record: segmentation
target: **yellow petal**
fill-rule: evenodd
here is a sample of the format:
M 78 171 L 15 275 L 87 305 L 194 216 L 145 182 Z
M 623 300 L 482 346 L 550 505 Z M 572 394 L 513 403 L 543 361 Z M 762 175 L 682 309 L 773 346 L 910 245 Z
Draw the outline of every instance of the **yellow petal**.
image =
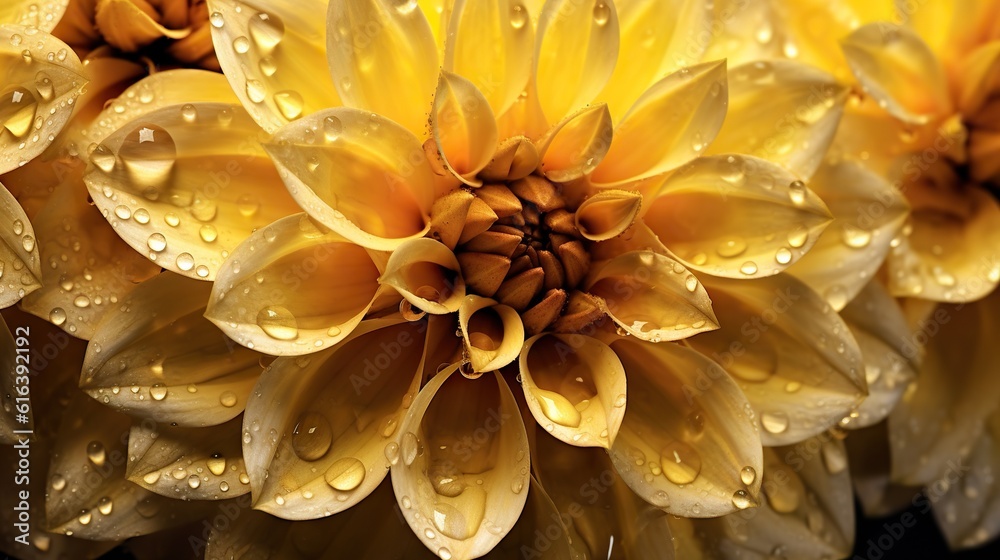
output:
M 947 490 L 933 502 L 934 515 L 952 550 L 975 548 L 995 538 L 1000 532 L 1000 490 L 993 474 L 1000 465 L 1000 413 L 994 412 L 988 420 L 986 429 L 975 445 L 963 467 L 969 469 L 961 475 L 960 482 L 948 485 Z
M 50 34 L 66 11 L 69 2 L 65 0 L 48 0 L 40 2 L 36 0 L 11 0 L 0 7 L 0 24 L 14 24 L 27 27 L 33 27 Z
M 529 462 L 527 438 L 515 398 L 498 372 L 473 381 L 454 374 L 459 367 L 455 364 L 429 381 L 414 400 L 399 428 L 399 444 L 389 452 L 394 492 L 409 525 L 425 545 L 441 557 L 470 558 L 481 556 L 491 550 L 514 525 L 526 502 L 529 482 L 528 469 Z
M 842 41 L 842 48 L 854 74 L 867 92 L 875 98 L 884 109 L 905 122 L 921 124 L 937 116 L 947 116 L 952 106 L 946 87 L 947 81 L 940 63 L 926 43 L 910 28 L 888 23 L 876 23 L 858 28 Z
M 664 78 L 649 88 L 636 102 L 616 127 L 610 151 L 592 175 L 592 181 L 599 184 L 619 184 L 646 178 L 677 168 L 700 155 L 715 138 L 726 116 L 727 92 L 725 61 L 714 61 L 682 69 Z
M 960 191 L 947 187 L 941 188 L 929 182 L 909 185 L 906 194 L 913 208 L 909 225 L 888 257 L 889 288 L 892 295 L 916 297 L 938 301 L 968 302 L 977 300 L 992 292 L 1000 282 L 1000 264 L 994 248 L 1000 245 L 1000 206 L 992 195 L 977 185 L 963 185 Z
M 951 305 L 941 303 L 930 316 L 918 324 L 917 329 L 905 342 L 907 350 L 925 352 L 917 378 L 889 416 L 890 440 L 892 452 L 892 480 L 912 485 L 928 484 L 948 474 L 949 462 L 965 459 L 983 433 L 985 420 L 997 409 L 996 404 L 1000 398 L 1000 378 L 994 374 L 997 368 L 994 333 L 997 327 L 1000 305 L 1000 292 L 996 292 L 975 304 Z
M 458 311 L 464 301 L 465 293 L 465 285 L 461 276 L 461 268 L 453 252 L 441 243 L 429 238 L 410 240 L 392 253 L 379 282 L 394 288 L 411 304 L 423 311 L 434 314 L 444 314 Z
M 620 120 L 645 90 L 661 77 L 680 68 L 700 62 L 708 43 L 701 34 L 711 21 L 711 3 L 701 0 L 618 0 L 616 4 L 621 28 L 621 38 L 618 60 L 611 78 L 598 98 L 606 101 L 614 118 Z
M 519 370 L 528 406 L 538 423 L 556 438 L 575 446 L 609 448 L 615 440 L 626 409 L 626 382 L 624 368 L 613 350 L 601 341 L 584 335 L 540 334 L 526 341 L 520 355 Z
M 703 286 L 682 264 L 668 257 L 645 250 L 626 253 L 608 261 L 594 272 L 586 284 L 586 291 L 599 299 L 599 304 L 624 331 L 643 340 L 656 342 L 677 340 L 718 327 L 711 301 Z
M 962 5 L 960 9 L 950 0 L 924 0 L 917 9 L 908 4 L 900 4 L 900 14 L 905 23 L 923 39 L 933 51 L 946 60 L 955 60 L 991 38 L 997 39 L 995 23 L 1000 15 L 997 10 L 997 5 L 990 0 L 971 0 Z
M 517 312 L 508 306 L 498 304 L 493 300 L 472 295 L 465 297 L 458 311 L 459 323 L 472 371 L 476 373 L 498 370 L 517 359 L 525 342 L 523 325 Z
M 405 2 L 393 7 L 377 0 L 362 0 L 347 2 L 337 0 L 330 3 L 327 19 L 327 56 L 337 91 L 346 106 L 384 115 L 418 136 L 425 137 L 427 117 L 438 76 L 439 62 L 434 37 L 424 15 L 415 2 Z
M 958 108 L 963 115 L 974 115 L 981 110 L 995 88 L 1000 88 L 1000 41 L 994 41 L 980 47 L 967 56 L 959 72 L 963 79 L 959 81 Z
M 136 99 L 136 90 L 131 88 L 138 81 L 162 83 L 161 75 L 174 76 L 195 79 L 211 76 L 219 80 L 215 83 L 223 86 L 218 90 L 229 92 L 228 99 L 235 104 L 239 101 L 232 94 L 227 82 L 217 73 L 185 70 L 159 72 L 141 80 L 147 73 L 146 67 L 135 62 L 115 57 L 102 57 L 87 60 L 84 66 L 84 73 L 89 82 L 86 89 L 75 103 L 76 107 L 71 126 L 57 138 L 57 143 L 66 145 L 66 152 L 73 154 L 84 153 L 91 142 L 100 142 L 109 134 L 147 108 Z M 194 85 L 186 97 L 194 97 L 195 92 L 201 93 L 212 81 L 206 80 Z M 131 97 L 127 96 L 127 91 L 133 92 Z M 174 87 L 174 92 L 182 89 Z
M 530 480 L 528 498 L 523 511 L 513 527 L 503 540 L 498 543 L 488 554 L 482 557 L 485 560 L 506 560 L 524 554 L 529 543 L 539 548 L 528 549 L 532 554 L 538 552 L 537 558 L 548 560 L 570 560 L 574 558 L 572 545 L 566 530 L 560 521 L 557 526 L 555 520 L 560 518 L 560 511 L 533 475 Z M 554 538 L 545 537 L 545 543 L 533 543 L 540 530 L 543 534 L 547 528 L 550 534 L 560 531 Z
M 231 420 L 241 412 L 261 370 L 259 363 L 261 355 L 236 345 L 203 316 L 211 290 L 210 285 L 166 272 L 144 282 L 104 314 L 91 339 L 84 362 L 80 386 L 90 396 L 108 406 L 136 417 L 183 427 L 211 426 Z
M 842 309 L 874 276 L 890 251 L 890 245 L 901 229 L 908 214 L 908 204 L 900 192 L 880 176 L 851 161 L 843 161 L 835 164 L 823 164 L 809 183 L 809 187 L 826 203 L 834 219 L 819 235 L 814 245 L 788 271 L 825 297 L 836 310 Z
M 874 281 L 867 285 L 849 305 L 842 310 L 841 315 L 859 345 L 864 363 L 864 369 L 869 395 L 857 409 L 857 419 L 852 413 L 850 422 L 845 426 L 852 429 L 867 427 L 885 419 L 914 379 L 919 368 L 919 357 L 912 346 L 907 343 L 910 332 L 906 319 L 898 304 L 878 282 Z
M 0 183 L 0 222 L 6 225 L 0 231 L 0 272 L 7 271 L 6 275 L 0 277 L 0 308 L 5 308 L 14 304 L 26 295 L 41 287 L 42 275 L 38 245 L 32 224 L 17 201 L 4 186 Z
M 17 435 L 16 431 L 34 431 L 34 416 L 32 412 L 29 393 L 29 364 L 18 363 L 18 355 L 15 340 L 4 319 L 0 316 L 0 378 L 0 400 L 2 407 L 0 414 L 0 444 L 11 445 L 31 434 Z M 29 340 L 30 328 L 17 328 L 18 337 L 24 342 Z M 24 423 L 18 421 L 21 414 L 27 415 Z
M 4 173 L 23 165 L 43 152 L 54 140 L 71 116 L 75 103 L 86 83 L 83 66 L 76 54 L 65 44 L 55 37 L 31 28 L 14 25 L 0 25 L 0 65 L 5 71 L 4 86 L 0 93 L 0 173 Z
M 234 91 L 252 118 L 270 134 L 289 122 L 325 108 L 341 105 L 333 82 L 327 70 L 324 36 L 327 28 L 324 16 L 329 0 L 277 1 L 208 0 L 212 38 L 220 64 Z
M 435 195 L 434 176 L 419 140 L 404 128 L 383 117 L 354 109 L 340 108 L 317 113 L 284 127 L 265 148 L 273 158 L 295 200 L 315 219 L 354 242 L 371 249 L 392 250 L 408 239 L 422 237 L 429 229 L 429 214 Z
M 95 15 L 95 24 L 106 42 L 116 48 L 124 52 L 133 53 L 161 38 L 180 39 L 189 35 L 192 29 L 168 29 L 130 0 L 97 0 Z
M 216 508 L 209 502 L 184 502 L 154 494 L 128 481 L 125 477 L 129 457 L 127 444 L 131 421 L 128 416 L 113 411 L 77 391 L 65 406 L 65 411 L 54 443 L 52 460 L 49 466 L 49 476 L 53 483 L 53 490 L 45 493 L 45 516 L 50 531 L 71 534 L 77 537 L 92 540 L 119 540 L 150 533 L 195 521 Z
M 847 453 L 842 442 L 825 434 L 793 446 L 765 449 L 763 473 L 759 472 L 763 498 L 760 507 L 749 509 L 716 519 L 696 522 L 696 526 L 715 538 L 714 544 L 728 557 L 738 557 L 776 550 L 790 558 L 810 558 L 820 556 L 843 558 L 850 554 L 854 545 L 855 519 L 850 476 L 847 467 Z
M 642 558 L 674 560 L 673 546 L 666 513 L 642 500 L 627 486 L 604 450 L 596 448 L 581 448 L 567 445 L 547 435 L 537 426 L 532 467 L 539 477 L 540 485 L 551 496 L 553 503 L 562 515 L 550 519 L 545 529 L 556 545 L 563 539 L 569 540 L 573 551 L 572 558 Z M 544 543 L 530 538 L 527 543 L 531 552 L 549 552 L 541 549 Z M 554 554 L 552 558 L 564 558 Z
M 691 349 L 672 344 L 653 344 L 629 338 L 621 338 L 610 344 L 625 368 L 629 383 L 628 409 L 610 454 L 616 468 L 626 482 L 640 497 L 672 514 L 688 517 L 713 517 L 739 510 L 738 498 L 744 497 L 751 502 L 755 501 L 760 489 L 760 476 L 745 480 L 743 472 L 762 473 L 760 437 L 745 409 L 749 405 L 737 386 L 718 365 Z
M 441 75 L 434 98 L 434 106 L 429 120 L 435 142 L 447 169 L 464 182 L 477 187 L 480 183 L 475 177 L 492 159 L 497 148 L 498 134 L 495 118 L 486 98 L 472 82 L 459 75 L 444 71 Z
M 130 481 L 153 492 L 169 498 L 191 500 L 221 500 L 238 497 L 251 491 L 249 485 L 240 481 L 247 477 L 241 449 L 241 418 L 235 418 L 221 425 L 204 428 L 179 428 L 158 425 L 151 421 L 134 422 L 129 433 L 128 442 L 129 461 L 126 475 Z
M 92 166 L 85 177 L 91 196 L 106 218 L 128 244 L 160 266 L 191 278 L 214 280 L 225 257 L 256 229 L 299 210 L 292 198 L 286 194 L 274 165 L 254 139 L 261 137 L 261 131 L 238 105 L 200 103 L 165 107 L 130 122 L 108 137 L 89 155 Z
M 837 83 L 833 77 L 813 67 L 789 60 L 775 60 L 754 62 L 733 68 L 729 74 L 729 111 L 725 123 L 709 153 L 713 154 L 736 153 L 747 154 L 777 163 L 804 179 L 811 177 L 824 158 L 837 130 L 846 98 L 847 88 Z
M 618 55 L 619 37 L 618 17 L 615 5 L 611 0 L 553 0 L 545 3 L 539 20 L 533 73 L 542 110 L 550 122 L 556 122 L 595 99 L 612 75 Z
M 494 114 L 501 115 L 510 107 L 525 88 L 530 75 L 533 38 L 531 16 L 521 0 L 460 0 L 455 2 L 450 21 L 443 68 L 467 79 L 484 94 Z M 483 55 L 483 44 L 495 45 L 494 55 Z
M 705 277 L 705 285 L 712 296 L 721 329 L 691 338 L 686 342 L 723 366 L 735 379 L 753 407 L 761 428 L 761 440 L 767 446 L 792 444 L 824 432 L 847 416 L 862 402 L 867 392 L 861 351 L 845 323 L 820 296 L 799 281 L 785 274 L 750 281 Z
M 601 191 L 585 200 L 579 207 L 575 215 L 576 226 L 583 237 L 592 241 L 605 241 L 621 235 L 634 224 L 638 216 L 642 202 L 641 194 L 631 191 L 611 189 Z
M 366 251 L 333 233 L 322 231 L 302 213 L 279 220 L 258 231 L 236 248 L 221 270 L 205 315 L 239 344 L 273 355 L 299 355 L 314 352 L 337 343 L 348 335 L 360 322 L 376 298 L 378 269 Z
M 542 153 L 541 172 L 553 182 L 569 182 L 592 172 L 604 158 L 611 146 L 613 130 L 610 114 L 606 105 L 596 104 L 579 110 L 556 125 L 540 140 L 540 151 Z
M 417 0 L 418 7 L 422 10 L 434 37 L 441 60 L 445 60 L 446 41 L 449 31 L 449 26 L 451 19 L 451 15 L 454 8 L 455 0 Z
M 265 372 L 248 404 L 244 419 L 243 451 L 253 491 L 254 508 L 285 519 L 297 520 L 324 517 L 351 507 L 372 492 L 387 474 L 390 463 L 386 449 L 396 441 L 396 429 L 419 388 L 426 323 L 409 323 L 397 317 L 367 321 L 342 343 L 307 358 L 278 358 Z
M 524 136 L 532 140 L 540 139 L 549 129 L 550 123 L 543 113 L 534 79 L 533 77 L 511 107 L 498 118 L 499 138 L 509 138 L 515 136 Z
M 697 159 L 668 178 L 644 215 L 643 221 L 669 250 L 691 268 L 714 275 L 735 278 L 756 278 L 770 276 L 784 269 L 797 260 L 813 245 L 832 217 L 821 199 L 792 173 L 768 161 L 749 156 L 720 155 Z

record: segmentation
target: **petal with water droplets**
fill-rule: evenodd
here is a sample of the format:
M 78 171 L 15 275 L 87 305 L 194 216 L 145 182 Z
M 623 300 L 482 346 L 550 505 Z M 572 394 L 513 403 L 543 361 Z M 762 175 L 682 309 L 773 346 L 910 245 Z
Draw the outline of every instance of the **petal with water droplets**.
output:
M 274 165 L 254 139 L 261 138 L 261 131 L 239 106 L 204 103 L 165 107 L 138 118 L 111 135 L 90 154 L 92 166 L 84 177 L 94 202 L 124 240 L 159 266 L 192 278 L 214 281 L 225 258 L 256 229 L 300 210 L 283 188 Z
M 610 150 L 590 178 L 597 184 L 621 184 L 651 177 L 680 167 L 703 153 L 719 132 L 725 118 L 728 95 L 725 61 L 713 61 L 678 70 L 653 85 L 640 97 L 616 126 Z
M 725 123 L 710 151 L 714 154 L 740 153 L 771 161 L 784 167 L 803 179 L 810 178 L 824 158 L 837 130 L 847 95 L 847 88 L 841 85 L 830 75 L 814 67 L 790 60 L 756 61 L 732 68 L 729 73 L 729 109 Z
M 223 424 L 206 428 L 179 428 L 144 422 L 133 423 L 128 438 L 129 461 L 126 476 L 132 482 L 155 493 L 171 498 L 190 500 L 222 500 L 240 496 L 250 491 L 249 485 L 241 482 L 247 476 L 241 449 L 241 432 L 242 418 L 235 418 Z
M 891 244 L 901 229 L 908 214 L 908 204 L 900 192 L 880 176 L 852 161 L 843 161 L 836 164 L 823 164 L 808 185 L 825 202 L 834 219 L 819 235 L 812 247 L 788 271 L 825 297 L 834 308 L 839 310 L 852 300 L 875 275 L 889 253 Z
M 482 91 L 495 115 L 501 115 L 511 106 L 527 85 L 531 70 L 531 60 L 533 41 L 532 27 L 528 10 L 520 0 L 457 0 L 451 12 L 444 62 L 444 69 L 464 77 Z M 492 56 L 484 55 L 483 44 L 497 45 Z
M 477 380 L 470 380 L 456 374 L 458 364 L 441 371 L 423 387 L 400 424 L 397 455 L 391 469 L 394 492 L 409 525 L 425 545 L 441 557 L 469 558 L 481 556 L 491 550 L 515 524 L 526 502 L 529 484 L 527 436 L 515 398 L 499 373 L 488 374 Z
M 821 199 L 801 181 L 784 169 L 768 161 L 748 156 L 721 155 L 699 158 L 667 179 L 642 219 L 669 250 L 691 268 L 713 275 L 734 278 L 760 278 L 778 273 L 802 256 L 812 245 L 831 219 L 830 213 Z
M 422 237 L 429 229 L 429 214 L 435 195 L 434 176 L 420 142 L 413 134 L 386 118 L 354 109 L 340 108 L 317 113 L 284 127 L 265 148 L 274 160 L 295 200 L 315 219 L 354 242 L 371 249 L 392 250 L 409 239 Z
M 606 105 L 598 104 L 586 107 L 567 117 L 550 129 L 540 141 L 541 172 L 553 182 L 567 182 L 581 177 L 592 172 L 604 158 L 611 146 L 613 130 L 610 114 Z
M 459 75 L 444 71 L 441 75 L 434 98 L 434 104 L 430 119 L 432 133 L 439 152 L 447 169 L 462 181 L 474 186 L 481 184 L 475 177 L 492 159 L 497 148 L 498 134 L 495 118 L 487 100 L 472 82 Z
M 399 292 L 409 303 L 423 311 L 434 314 L 444 314 L 458 311 L 464 301 L 465 293 L 465 285 L 461 275 L 461 267 L 453 252 L 440 242 L 427 238 L 422 238 L 409 241 L 391 254 L 386 265 L 385 271 L 379 280 L 381 284 L 390 286 Z
M 600 191 L 587 199 L 579 206 L 575 215 L 576 226 L 582 236 L 592 241 L 607 241 L 625 233 L 636 221 L 642 205 L 642 195 L 638 192 L 613 189 L 608 189 Z
M 509 306 L 497 304 L 494 300 L 473 295 L 465 297 L 458 311 L 459 325 L 472 370 L 477 373 L 498 370 L 517 359 L 525 342 L 524 328 L 517 312 Z
M 718 327 L 711 300 L 700 282 L 680 263 L 668 257 L 648 251 L 633 251 L 611 259 L 593 273 L 586 284 L 588 293 L 598 297 L 603 310 L 626 332 L 641 339 L 656 342 L 682 339 Z
M 41 287 L 42 271 L 35 233 L 31 223 L 18 202 L 4 186 L 0 183 L 0 225 L 0 256 L 0 308 L 9 307 L 25 296 Z
M 554 0 L 545 3 L 538 23 L 533 75 L 544 116 L 551 122 L 558 122 L 566 116 L 594 100 L 612 75 L 618 55 L 619 29 L 617 10 L 612 0 Z
M 419 387 L 426 328 L 425 322 L 409 323 L 397 317 L 366 321 L 348 338 L 336 346 L 307 358 L 278 358 L 264 373 L 244 415 L 243 450 L 254 498 L 254 508 L 285 519 L 301 520 L 324 517 L 348 508 L 362 500 L 380 484 L 392 461 L 389 446 L 396 445 L 397 428 Z
M 25 164 L 48 148 L 68 121 L 74 109 L 74 105 L 86 83 L 83 65 L 72 49 L 55 37 L 43 32 L 17 25 L 0 25 L 0 66 L 5 70 L 4 87 L 0 91 L 0 173 L 5 173 Z
M 922 124 L 935 117 L 947 116 L 952 108 L 944 70 L 934 53 L 915 31 L 905 26 L 887 23 L 872 23 L 856 29 L 842 41 L 842 49 L 854 74 L 867 92 L 878 100 L 880 106 L 901 120 L 916 124 Z
M 719 362 L 737 382 L 756 412 L 756 419 L 762 428 L 761 439 L 768 446 L 793 444 L 823 432 L 847 417 L 863 400 L 867 393 L 861 352 L 847 325 L 821 297 L 801 282 L 785 273 L 751 281 L 704 277 L 706 287 L 712 298 L 721 329 L 687 340 L 692 347 Z
M 626 409 L 626 379 L 622 364 L 611 348 L 597 339 L 578 334 L 540 334 L 526 341 L 520 357 L 519 369 L 528 406 L 538 423 L 558 439 L 575 446 L 609 448 L 614 441 Z
M 369 253 L 332 232 L 321 230 L 303 213 L 280 220 L 256 232 L 238 247 L 224 265 L 214 286 L 205 316 L 239 344 L 273 355 L 300 355 L 318 351 L 342 340 L 358 325 L 375 300 L 378 289 L 378 270 Z
M 326 67 L 326 19 L 316 15 L 326 13 L 328 0 L 288 1 L 274 1 L 208 0 L 212 38 L 219 62 L 234 91 L 252 118 L 269 133 L 298 118 L 322 109 L 339 105 L 340 101 L 329 73 L 321 70 Z
M 669 343 L 653 344 L 629 338 L 620 338 L 609 345 L 620 358 L 629 381 L 628 408 L 618 436 L 610 451 L 612 461 L 624 480 L 640 497 L 672 514 L 690 517 L 709 517 L 721 515 L 741 509 L 734 499 L 735 493 L 742 490 L 748 504 L 756 499 L 760 488 L 759 476 L 744 482 L 742 471 L 748 467 L 754 472 L 762 473 L 760 438 L 748 412 L 749 405 L 737 386 L 717 364 L 689 348 Z
M 438 52 L 432 32 L 423 13 L 414 2 L 385 3 L 378 0 L 330 1 L 328 14 L 326 39 L 328 60 L 338 93 L 346 106 L 384 115 L 419 137 L 425 135 L 427 117 L 438 76 Z
M 91 397 L 117 410 L 139 417 L 183 427 L 211 426 L 229 421 L 241 412 L 261 370 L 259 363 L 261 355 L 235 344 L 216 328 L 204 315 L 211 289 L 210 285 L 166 272 L 145 281 L 103 316 L 91 339 L 83 365 L 80 386 Z
M 21 26 L 37 28 L 41 31 L 51 33 L 64 14 L 69 3 L 67 0 L 44 0 L 40 2 L 36 0 L 10 0 L 0 7 L 0 24 L 15 24 Z

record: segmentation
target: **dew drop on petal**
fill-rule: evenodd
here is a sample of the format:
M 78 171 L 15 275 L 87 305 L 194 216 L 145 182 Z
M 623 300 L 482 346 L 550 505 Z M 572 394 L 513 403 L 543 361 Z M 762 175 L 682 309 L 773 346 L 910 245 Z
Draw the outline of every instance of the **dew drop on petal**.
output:
M 324 416 L 315 412 L 306 412 L 299 417 L 292 433 L 292 447 L 295 454 L 304 461 L 315 461 L 325 456 L 332 443 L 333 434 L 331 426 Z
M 700 455 L 694 448 L 680 441 L 672 441 L 661 450 L 660 465 L 664 476 L 673 483 L 679 485 L 688 484 L 694 481 L 700 473 L 702 462 Z
M 345 492 L 356 489 L 364 480 L 366 473 L 364 464 L 358 459 L 351 457 L 346 457 L 338 460 L 331 465 L 324 474 L 324 478 L 329 486 L 337 490 Z

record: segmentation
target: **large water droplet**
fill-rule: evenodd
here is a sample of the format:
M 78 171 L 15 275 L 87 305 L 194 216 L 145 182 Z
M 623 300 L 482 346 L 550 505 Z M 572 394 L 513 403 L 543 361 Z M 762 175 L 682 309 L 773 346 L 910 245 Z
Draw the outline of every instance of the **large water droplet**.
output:
M 171 135 L 164 129 L 156 125 L 147 123 L 138 125 L 126 135 L 118 153 L 126 169 L 135 183 L 155 190 L 163 185 L 167 181 L 174 166 L 177 154 L 176 145 Z
M 719 256 L 726 258 L 733 258 L 740 255 L 746 251 L 747 247 L 745 240 L 739 237 L 735 237 L 724 241 L 720 243 L 716 250 Z
M 215 453 L 207 461 L 207 467 L 211 473 L 217 476 L 221 476 L 225 472 L 226 464 L 226 460 L 221 454 Z
M 284 90 L 274 94 L 273 99 L 281 114 L 288 120 L 293 120 L 301 116 L 303 109 L 303 98 L 298 92 L 291 90 Z
M 694 481 L 700 473 L 702 462 L 701 457 L 695 449 L 684 443 L 676 440 L 667 444 L 661 451 L 661 456 L 660 460 L 662 472 L 667 479 L 677 485 L 688 484 Z
M 34 95 L 27 89 L 20 86 L 14 86 L 0 94 L 0 124 L 16 137 L 20 138 L 26 134 L 30 129 L 34 120 L 38 104 Z
M 100 442 L 95 440 L 89 443 L 86 450 L 87 456 L 91 463 L 98 467 L 100 467 L 104 465 L 106 457 L 106 451 L 104 445 Z
M 345 492 L 353 490 L 359 486 L 364 480 L 366 473 L 364 464 L 358 459 L 351 457 L 346 457 L 338 460 L 331 465 L 323 475 L 328 485 L 337 490 Z
M 300 416 L 292 432 L 292 444 L 293 450 L 298 457 L 306 461 L 314 461 L 326 455 L 332 443 L 333 432 L 329 423 L 323 415 L 315 412 L 306 412 Z
M 269 306 L 264 308 L 257 314 L 256 321 L 259 327 L 269 336 L 277 340 L 295 340 L 298 336 L 298 329 L 297 322 L 293 314 L 286 308 L 279 306 Z
M 789 423 L 789 417 L 783 412 L 778 411 L 776 412 L 763 412 L 760 417 L 761 424 L 766 431 L 773 434 L 779 434 L 784 432 L 788 429 Z
M 270 14 L 261 12 L 250 18 L 248 25 L 250 35 L 258 47 L 265 51 L 269 51 L 276 47 L 282 39 L 285 32 L 284 22 L 278 17 Z
M 579 427 L 581 420 L 581 414 L 572 403 L 561 394 L 536 387 L 530 387 L 530 393 L 537 401 L 544 415 L 554 422 L 563 426 L 570 427 Z

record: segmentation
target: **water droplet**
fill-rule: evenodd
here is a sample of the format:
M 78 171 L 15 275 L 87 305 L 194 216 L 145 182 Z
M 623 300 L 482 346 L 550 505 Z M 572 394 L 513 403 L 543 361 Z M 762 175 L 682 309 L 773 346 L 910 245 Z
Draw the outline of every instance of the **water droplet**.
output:
M 400 449 L 404 463 L 407 466 L 412 464 L 416 457 L 419 449 L 419 442 L 416 435 L 411 432 L 407 432 L 402 436 Z
M 110 497 L 105 496 L 100 499 L 98 505 L 98 511 L 103 515 L 110 515 L 113 510 L 113 503 Z
M 528 14 L 526 8 L 518 2 L 514 2 L 511 7 L 510 14 L 510 23 L 513 28 L 517 30 L 523 28 L 528 19 Z
M 593 12 L 594 22 L 599 26 L 604 26 L 609 20 L 611 16 L 611 10 L 606 2 L 598 2 L 595 6 Z
M 292 448 L 296 455 L 304 461 L 315 461 L 325 456 L 332 443 L 333 432 L 329 423 L 323 415 L 315 412 L 307 412 L 300 416 L 292 432 Z
M 264 101 L 266 97 L 266 89 L 263 83 L 255 79 L 248 79 L 245 87 L 248 98 L 255 103 L 260 103 Z
M 298 92 L 291 90 L 285 90 L 274 94 L 273 99 L 281 114 L 288 120 L 293 120 L 302 115 L 304 102 L 302 96 Z
M 338 460 L 331 465 L 323 475 L 328 485 L 337 490 L 345 492 L 356 489 L 363 481 L 366 474 L 366 470 L 364 464 L 358 459 L 351 457 L 346 457 Z
M 866 230 L 849 224 L 844 224 L 842 231 L 842 238 L 844 243 L 849 247 L 858 249 L 863 248 L 869 245 L 873 237 L 871 231 Z
M 535 398 L 542 411 L 543 414 L 554 422 L 563 426 L 572 427 L 579 427 L 581 420 L 581 415 L 571 402 L 562 395 L 558 393 L 541 389 L 537 387 L 531 387 L 529 391 L 531 396 Z
M 740 476 L 741 480 L 744 484 L 748 486 L 752 484 L 756 479 L 756 472 L 754 468 L 750 466 L 745 466 L 740 472 Z
M 57 326 L 60 326 L 65 323 L 67 319 L 66 311 L 59 307 L 57 307 L 52 309 L 49 315 L 49 319 L 51 323 Z
M 790 183 L 788 194 L 792 203 L 798 206 L 804 204 L 806 199 L 806 188 L 804 182 L 797 180 Z
M 775 256 L 775 260 L 780 264 L 789 264 L 791 261 L 793 256 L 791 252 L 788 248 L 782 247 L 777 250 Z
M 185 252 L 178 255 L 176 259 L 176 264 L 178 268 L 182 271 L 189 271 L 193 269 L 195 265 L 195 261 L 193 256 L 189 253 Z
M 800 225 L 794 228 L 787 236 L 787 240 L 790 246 L 794 248 L 799 248 L 803 247 L 808 239 L 808 231 L 804 226 Z
M 752 261 L 746 261 L 741 265 L 740 270 L 743 274 L 748 276 L 756 274 L 758 270 L 756 263 Z
M 87 456 L 91 463 L 98 467 L 100 467 L 104 465 L 106 457 L 106 453 L 104 445 L 100 442 L 95 440 L 89 443 L 86 450 Z
M 685 279 L 685 288 L 690 292 L 695 292 L 699 284 L 698 280 L 693 274 L 689 274 Z
M 398 462 L 400 453 L 399 446 L 396 442 L 391 442 L 386 445 L 384 452 L 386 458 L 388 462 L 392 465 L 396 465 Z
M 66 479 L 59 474 L 52 475 L 51 483 L 53 490 L 58 491 L 62 491 L 66 486 Z
M 29 131 L 34 121 L 38 103 L 34 95 L 26 88 L 19 86 L 15 86 L 0 94 L 0 124 L 16 137 L 20 138 Z
M 329 116 L 324 119 L 323 123 L 324 137 L 327 142 L 334 142 L 339 138 L 343 131 L 343 126 L 342 121 L 337 117 L 333 116 Z
M 258 47 L 267 52 L 271 50 L 279 44 L 283 37 L 285 30 L 284 24 L 280 18 L 276 16 L 261 12 L 250 18 L 248 25 L 250 36 Z
M 667 444 L 661 451 L 660 466 L 665 477 L 674 484 L 682 485 L 692 483 L 699 475 L 702 463 L 701 457 L 695 449 L 684 443 L 676 440 Z
M 220 396 L 220 403 L 225 407 L 229 408 L 235 406 L 237 403 L 237 397 L 235 393 L 231 391 L 224 391 Z
M 194 105 L 190 104 L 186 104 L 181 107 L 181 115 L 183 120 L 188 123 L 193 123 L 197 118 L 197 111 Z
M 223 15 L 219 12 L 212 12 L 209 19 L 212 26 L 216 28 L 222 28 L 224 24 L 224 19 Z
M 221 454 L 215 453 L 207 461 L 207 467 L 211 473 L 217 476 L 221 476 L 225 472 L 226 464 L 226 459 Z
M 166 239 L 164 235 L 160 233 L 152 233 L 147 240 L 147 245 L 149 249 L 155 252 L 161 252 L 166 249 Z
M 210 224 L 206 224 L 200 227 L 199 234 L 202 240 L 207 243 L 211 243 L 215 241 L 218 237 L 218 233 L 216 228 Z
M 239 54 L 244 54 L 248 52 L 250 47 L 250 43 L 246 36 L 239 36 L 234 39 L 232 43 L 233 49 Z
M 189 488 L 196 489 L 200 487 L 201 481 L 200 477 L 196 474 L 193 474 L 188 477 L 187 481 Z
M 745 509 L 751 506 L 752 502 L 750 494 L 744 489 L 739 489 L 733 493 L 732 500 L 733 505 L 739 509 Z
M 295 340 L 299 336 L 297 322 L 293 314 L 286 308 L 279 306 L 270 306 L 262 309 L 257 315 L 256 320 L 257 324 L 268 336 L 277 340 Z
M 742 238 L 736 237 L 724 241 L 718 246 L 716 250 L 719 256 L 726 258 L 733 258 L 738 256 L 745 252 L 747 248 L 747 244 Z
M 149 390 L 150 395 L 153 399 L 157 401 L 161 401 L 165 399 L 167 395 L 167 389 L 164 384 L 160 383 L 156 383 L 151 386 Z
M 91 522 L 92 518 L 92 514 L 89 512 L 83 512 L 78 518 L 78 522 L 82 525 L 87 525 Z
M 148 224 L 150 220 L 150 214 L 146 209 L 140 208 L 133 213 L 133 219 L 138 223 L 143 225 Z
M 277 65 L 274 59 L 270 56 L 266 56 L 261 58 L 258 64 L 259 69 L 264 76 L 271 77 L 276 73 L 277 69 Z
M 176 160 L 176 145 L 171 135 L 164 129 L 156 125 L 147 123 L 138 125 L 130 132 L 126 136 L 118 152 L 120 158 L 135 183 L 151 188 L 154 192 L 168 180 Z
M 435 526 L 442 534 L 457 540 L 465 540 L 473 536 L 478 529 L 480 520 L 472 518 L 450 504 L 443 502 L 438 502 L 434 507 L 432 520 Z M 478 496 L 473 496 L 463 501 L 463 509 L 467 513 L 470 509 L 478 507 L 485 508 L 485 502 L 481 504 L 469 502 L 479 499 Z M 479 493 L 485 501 L 485 493 L 479 489 Z
M 789 419 L 786 413 L 778 411 L 780 412 L 763 412 L 760 417 L 761 424 L 766 431 L 773 434 L 779 434 L 785 432 L 789 425 Z

